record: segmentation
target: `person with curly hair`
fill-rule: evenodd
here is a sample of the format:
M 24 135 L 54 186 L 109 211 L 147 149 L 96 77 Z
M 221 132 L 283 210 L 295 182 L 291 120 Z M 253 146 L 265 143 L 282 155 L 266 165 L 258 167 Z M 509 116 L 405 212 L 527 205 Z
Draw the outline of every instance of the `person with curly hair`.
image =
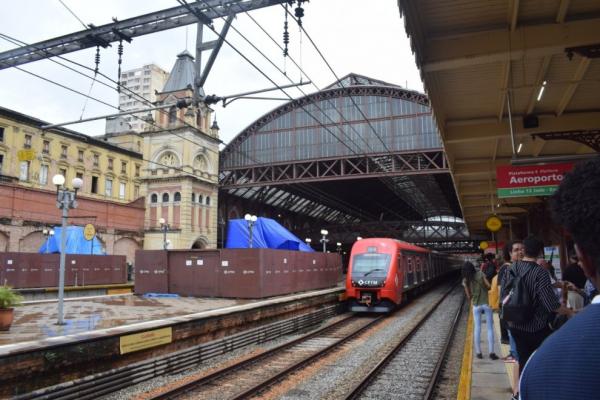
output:
M 585 399 L 596 399 L 600 394 L 600 380 L 597 375 L 600 370 L 600 296 L 595 296 L 590 305 L 586 307 L 547 339 L 530 359 L 522 374 L 520 385 L 521 400 L 554 399 L 558 400 Z M 575 250 L 587 278 L 600 288 L 600 155 L 591 160 L 577 164 L 572 172 L 567 174 L 551 201 L 554 220 L 570 234 L 575 244 Z

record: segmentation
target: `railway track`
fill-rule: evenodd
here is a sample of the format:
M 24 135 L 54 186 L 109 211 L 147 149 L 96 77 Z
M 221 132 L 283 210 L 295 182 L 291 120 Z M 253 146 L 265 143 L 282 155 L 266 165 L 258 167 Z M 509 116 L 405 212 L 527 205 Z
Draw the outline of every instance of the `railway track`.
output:
M 216 372 L 163 392 L 143 397 L 145 399 L 182 399 L 189 398 L 218 399 L 241 399 L 250 398 L 268 391 L 275 383 L 288 379 L 296 372 L 326 356 L 331 352 L 344 346 L 349 347 L 354 346 L 352 340 L 362 333 L 366 333 L 381 321 L 382 317 L 362 317 L 352 317 L 287 344 Z M 402 342 L 407 342 L 419 329 L 447 296 L 455 290 L 455 286 L 437 300 L 428 310 L 419 323 Z M 441 371 L 441 360 L 435 370 Z M 435 380 L 430 391 L 432 394 L 435 387 Z M 357 389 L 356 393 L 357 397 L 361 391 Z
M 247 398 L 259 392 L 280 379 L 338 347 L 379 323 L 385 316 L 379 316 L 361 317 L 351 316 L 314 332 L 255 356 L 236 364 L 164 392 L 144 397 L 146 400 L 197 398 L 210 399 L 238 399 Z
M 436 307 L 431 309 L 419 323 L 370 370 L 352 389 L 345 397 L 346 400 L 363 398 L 386 398 L 381 396 L 381 392 L 390 393 L 411 367 L 411 362 L 420 374 L 419 379 L 406 379 L 404 387 L 407 390 L 398 397 L 422 398 L 428 400 L 435 398 L 438 383 L 443 370 L 443 365 L 446 358 L 464 306 L 464 296 L 454 313 L 448 326 L 448 315 L 442 315 L 447 311 L 437 307 L 446 297 L 437 302 Z

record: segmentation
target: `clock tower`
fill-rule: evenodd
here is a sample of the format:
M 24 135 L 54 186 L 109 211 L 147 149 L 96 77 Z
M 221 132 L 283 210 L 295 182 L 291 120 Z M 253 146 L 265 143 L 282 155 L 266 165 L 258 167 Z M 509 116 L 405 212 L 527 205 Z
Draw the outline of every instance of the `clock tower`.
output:
M 167 247 L 171 249 L 216 248 L 217 230 L 218 161 L 218 127 L 215 120 L 211 124 L 212 110 L 201 101 L 197 107 L 191 104 L 195 74 L 193 57 L 189 52 L 185 51 L 179 54 L 164 88 L 158 95 L 157 105 L 173 105 L 155 112 L 153 117 L 155 124 L 148 123 L 142 135 L 145 163 L 143 176 L 146 199 L 145 232 L 144 249 L 163 249 L 166 230 Z M 201 100 L 205 93 L 200 93 Z

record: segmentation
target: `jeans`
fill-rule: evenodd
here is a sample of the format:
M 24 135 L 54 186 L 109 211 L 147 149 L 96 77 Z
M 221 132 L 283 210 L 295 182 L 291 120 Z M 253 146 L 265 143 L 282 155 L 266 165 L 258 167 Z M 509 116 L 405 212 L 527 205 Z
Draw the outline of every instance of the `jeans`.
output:
M 519 359 L 518 356 L 516 343 L 514 338 L 509 328 L 508 332 L 510 348 L 510 354 L 518 363 Z
M 493 316 L 492 309 L 486 304 L 481 305 L 473 306 L 474 321 L 474 342 L 477 355 L 481 353 L 481 346 L 480 342 L 481 338 L 481 310 L 485 312 L 488 344 L 489 353 L 494 353 L 494 343 L 493 320 Z

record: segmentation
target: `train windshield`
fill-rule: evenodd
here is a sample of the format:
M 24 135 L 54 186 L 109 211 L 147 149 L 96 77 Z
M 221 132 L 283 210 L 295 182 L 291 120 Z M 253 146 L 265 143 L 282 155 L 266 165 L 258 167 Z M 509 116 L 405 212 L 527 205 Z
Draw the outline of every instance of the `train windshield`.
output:
M 358 254 L 353 257 L 352 275 L 360 277 L 366 276 L 377 277 L 386 277 L 388 272 L 390 261 L 390 254 L 374 253 L 367 253 L 363 254 Z

